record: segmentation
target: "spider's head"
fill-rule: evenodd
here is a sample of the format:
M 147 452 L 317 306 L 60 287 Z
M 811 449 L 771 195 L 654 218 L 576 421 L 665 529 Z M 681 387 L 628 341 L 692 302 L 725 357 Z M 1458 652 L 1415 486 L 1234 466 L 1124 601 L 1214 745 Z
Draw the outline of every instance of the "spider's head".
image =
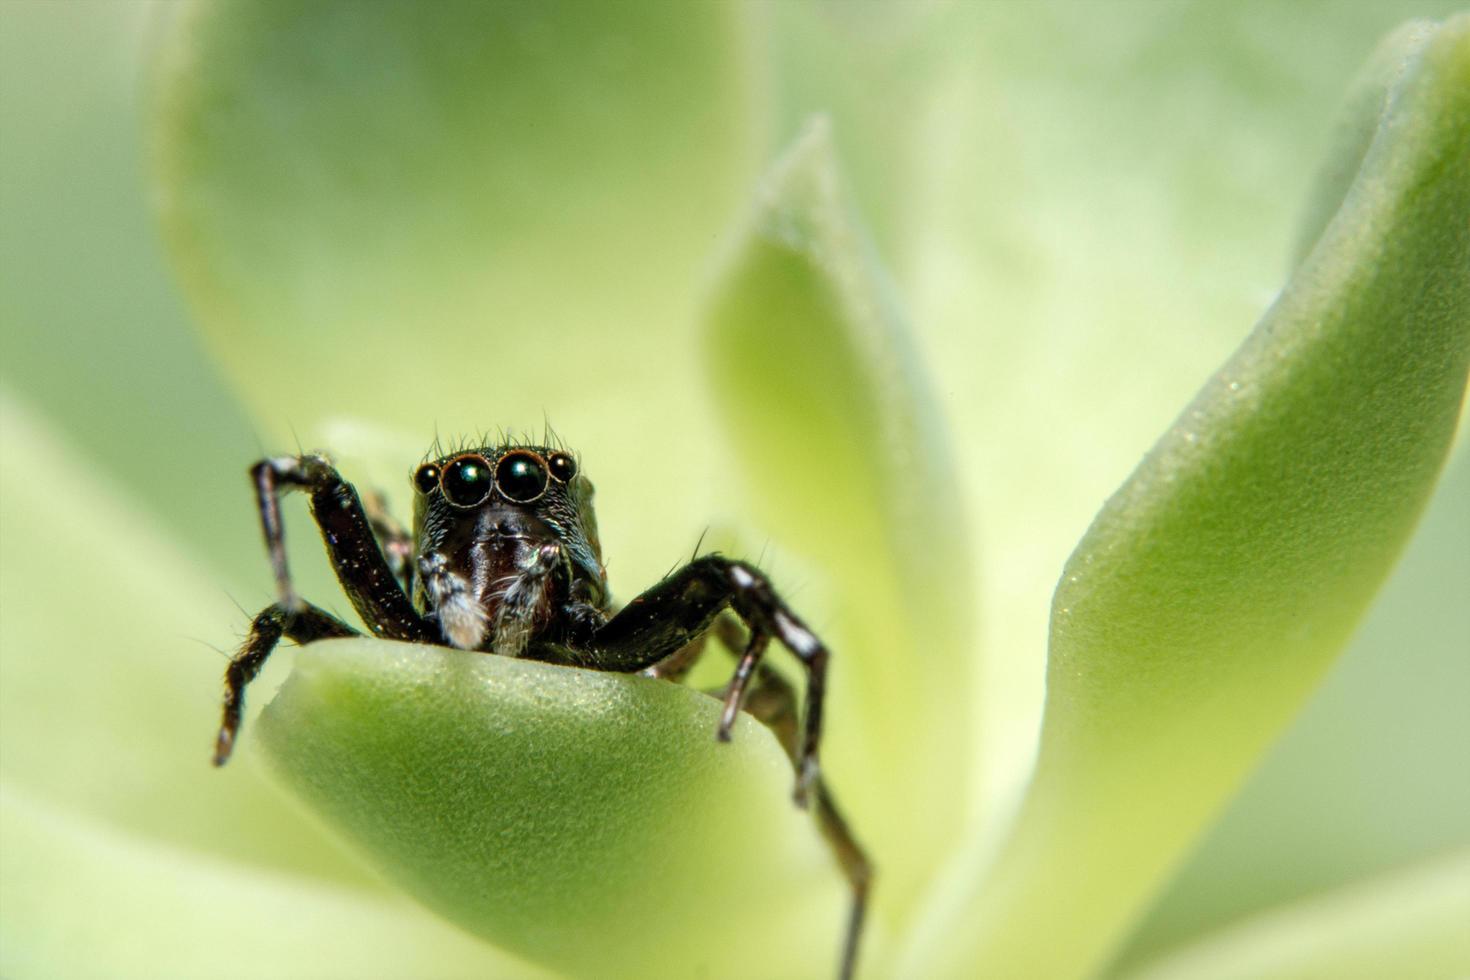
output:
M 538 545 L 556 544 L 570 574 L 566 587 L 596 603 L 606 592 L 593 504 L 593 485 L 581 472 L 576 457 L 562 449 L 513 443 L 468 449 L 424 462 L 412 474 L 416 495 L 414 531 L 416 557 L 439 562 L 476 592 L 473 584 L 502 579 L 524 563 Z M 481 607 L 495 599 L 493 587 L 474 598 Z M 438 606 L 431 587 L 425 597 L 429 606 Z

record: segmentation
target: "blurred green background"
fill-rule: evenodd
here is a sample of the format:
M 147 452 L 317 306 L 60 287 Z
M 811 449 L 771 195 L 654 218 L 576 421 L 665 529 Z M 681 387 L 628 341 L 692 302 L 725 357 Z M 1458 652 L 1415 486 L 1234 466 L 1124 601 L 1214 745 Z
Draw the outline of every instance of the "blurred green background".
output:
M 360 344 L 381 374 L 341 386 L 340 417 L 391 435 L 371 477 L 402 498 L 400 478 L 436 425 L 540 427 L 543 411 L 596 468 L 604 543 L 621 596 L 658 576 L 713 522 L 760 546 L 764 529 L 745 522 L 746 497 L 706 391 L 696 328 L 704 285 L 767 164 L 813 113 L 825 112 L 857 206 L 906 308 L 948 428 L 977 568 L 974 824 L 993 834 L 1028 772 L 1041 705 L 1048 601 L 1062 562 L 1094 513 L 1198 386 L 1244 337 L 1283 281 L 1297 225 L 1347 83 L 1381 36 L 1408 17 L 1446 17 L 1455 3 L 1153 3 L 731 5 L 710 18 L 711 46 L 728 53 L 709 85 L 723 93 L 655 174 L 668 193 L 621 197 L 567 160 L 546 181 L 584 182 L 571 214 L 559 213 L 517 259 L 519 330 L 553 316 L 570 356 L 548 347 L 484 418 L 411 414 L 414 385 L 442 383 L 470 353 L 383 324 Z M 269 583 L 242 473 L 249 460 L 334 431 L 310 395 L 293 402 L 289 384 L 320 371 L 331 346 L 298 345 L 264 327 L 200 334 L 166 255 L 155 209 L 152 71 L 175 12 L 167 3 L 2 1 L 0 13 L 0 363 L 7 414 L 34 413 L 55 427 L 60 471 L 7 432 L 2 462 L 12 480 L 72 476 L 61 501 L 85 509 L 92 485 L 113 500 L 102 513 L 143 523 L 138 535 L 186 558 L 168 581 L 191 579 L 223 616 L 212 629 L 153 622 L 115 649 L 154 652 L 148 671 L 209 679 L 118 716 L 120 726 L 197 696 L 200 718 L 212 714 L 220 659 L 244 623 L 225 596 L 252 610 L 268 601 Z M 1309 706 L 1163 894 L 1113 968 L 1121 972 L 1239 917 L 1470 844 L 1470 778 L 1463 769 L 1470 698 L 1470 461 L 1457 454 L 1419 534 L 1352 646 Z M 73 622 L 91 603 L 35 569 L 59 567 L 6 547 L 2 776 L 49 803 L 134 834 L 229 854 L 216 829 L 34 782 L 65 709 L 21 697 L 17 678 L 52 670 L 44 689 L 147 697 L 128 655 L 90 657 L 85 678 L 67 676 L 70 646 L 112 644 L 109 622 Z M 46 911 L 0 905 L 0 937 L 14 949 L 16 923 L 42 929 Z M 307 595 L 335 594 L 309 540 L 298 563 Z M 349 861 L 328 855 L 317 870 L 368 889 Z M 609 264 L 600 278 L 567 284 L 562 263 Z M 817 569 L 809 597 L 818 624 L 833 618 Z M 545 72 L 577 72 L 546 40 Z M 775 570 L 808 568 L 773 541 Z M 244 844 L 231 856 L 269 863 L 269 847 Z M 642 227 L 638 209 L 663 201 L 670 212 Z M 499 352 L 493 329 L 475 341 L 474 355 Z M 576 209 L 619 217 L 579 226 Z M 46 650 L 35 645 L 46 623 L 56 630 Z M 47 975 L 44 962 L 15 975 Z

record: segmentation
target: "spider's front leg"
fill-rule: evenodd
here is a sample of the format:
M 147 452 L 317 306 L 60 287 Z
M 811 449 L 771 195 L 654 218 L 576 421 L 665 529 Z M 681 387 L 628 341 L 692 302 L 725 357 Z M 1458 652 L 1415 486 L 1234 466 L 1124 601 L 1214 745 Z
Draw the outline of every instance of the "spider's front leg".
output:
M 248 637 L 238 653 L 232 658 L 225 675 L 225 690 L 221 726 L 216 738 L 214 766 L 223 766 L 231 756 L 243 714 L 245 688 L 257 675 L 283 635 L 302 645 L 321 639 L 359 635 L 351 627 L 315 606 L 307 604 L 295 611 L 277 603 L 265 609 L 253 619 Z
M 338 580 L 359 615 L 374 634 L 385 638 L 434 643 L 436 633 L 414 608 L 385 557 L 355 488 L 321 455 L 309 454 L 292 457 L 278 457 L 261 460 L 251 470 L 266 544 L 277 583 L 280 605 L 291 611 L 303 607 L 293 588 L 287 564 L 280 507 L 280 493 L 299 488 L 308 492 L 310 506 Z
M 264 536 L 277 584 L 280 600 L 253 618 L 249 636 L 226 670 L 222 724 L 216 739 L 214 763 L 222 766 L 230 757 L 241 720 L 245 687 L 254 679 L 283 635 L 302 645 L 323 638 L 357 635 L 355 630 L 319 608 L 303 602 L 295 593 L 287 566 L 279 495 L 296 487 L 310 493 L 310 505 L 339 581 L 360 616 L 376 636 L 432 643 L 431 626 L 418 615 L 388 564 L 357 494 L 325 458 L 315 455 L 263 459 L 251 469 Z
M 591 665 L 600 669 L 632 672 L 647 669 L 670 655 L 707 630 L 722 610 L 731 608 L 745 623 L 751 637 L 726 695 L 726 706 L 716 736 L 727 741 L 747 686 L 771 638 L 777 639 L 797 657 L 807 672 L 806 707 L 795 759 L 797 773 L 796 802 L 803 807 L 819 772 L 818 758 L 829 650 L 786 605 L 762 573 L 749 564 L 709 554 L 691 562 L 638 596 L 595 632 L 588 643 Z

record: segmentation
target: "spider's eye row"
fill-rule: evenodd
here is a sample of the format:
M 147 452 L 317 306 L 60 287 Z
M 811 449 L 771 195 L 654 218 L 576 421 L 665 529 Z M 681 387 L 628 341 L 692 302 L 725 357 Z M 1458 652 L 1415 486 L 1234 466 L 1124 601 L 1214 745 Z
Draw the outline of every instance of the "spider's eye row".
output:
M 432 464 L 426 464 L 421 466 L 414 472 L 413 481 L 419 492 L 426 495 L 430 493 L 439 485 L 440 471 L 438 467 Z
M 445 498 L 453 505 L 466 508 L 477 506 L 489 497 L 492 486 L 492 479 L 488 464 L 482 457 L 471 455 L 461 457 L 451 462 L 444 468 L 441 483 Z
M 519 451 L 507 454 L 498 462 L 495 474 L 496 483 L 501 493 L 510 500 L 521 503 L 526 503 L 538 499 L 545 491 L 548 480 L 547 469 L 540 457 L 530 452 Z
M 564 453 L 556 453 L 549 458 L 548 463 L 551 475 L 560 482 L 564 483 L 568 482 L 575 476 L 577 469 L 575 459 Z

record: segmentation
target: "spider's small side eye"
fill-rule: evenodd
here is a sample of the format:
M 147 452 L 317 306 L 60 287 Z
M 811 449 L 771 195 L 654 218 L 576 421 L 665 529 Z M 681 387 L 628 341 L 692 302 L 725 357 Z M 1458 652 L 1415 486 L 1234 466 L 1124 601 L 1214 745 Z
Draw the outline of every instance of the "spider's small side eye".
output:
M 426 495 L 430 493 L 439 485 L 440 471 L 438 467 L 432 464 L 426 464 L 421 466 L 414 472 L 413 481 L 419 492 Z
M 476 506 L 484 501 L 489 495 L 492 485 L 491 475 L 488 464 L 482 457 L 472 455 L 459 458 L 447 465 L 443 472 L 441 483 L 446 499 L 453 505 L 466 508 Z
M 548 462 L 551 475 L 560 482 L 567 483 L 575 476 L 577 469 L 576 462 L 569 456 L 563 453 L 558 453 L 551 456 Z
M 500 459 L 496 469 L 496 483 L 502 494 L 511 500 L 520 503 L 527 503 L 538 499 L 546 489 L 548 478 L 546 466 L 538 455 L 528 452 L 521 451 L 510 453 Z

